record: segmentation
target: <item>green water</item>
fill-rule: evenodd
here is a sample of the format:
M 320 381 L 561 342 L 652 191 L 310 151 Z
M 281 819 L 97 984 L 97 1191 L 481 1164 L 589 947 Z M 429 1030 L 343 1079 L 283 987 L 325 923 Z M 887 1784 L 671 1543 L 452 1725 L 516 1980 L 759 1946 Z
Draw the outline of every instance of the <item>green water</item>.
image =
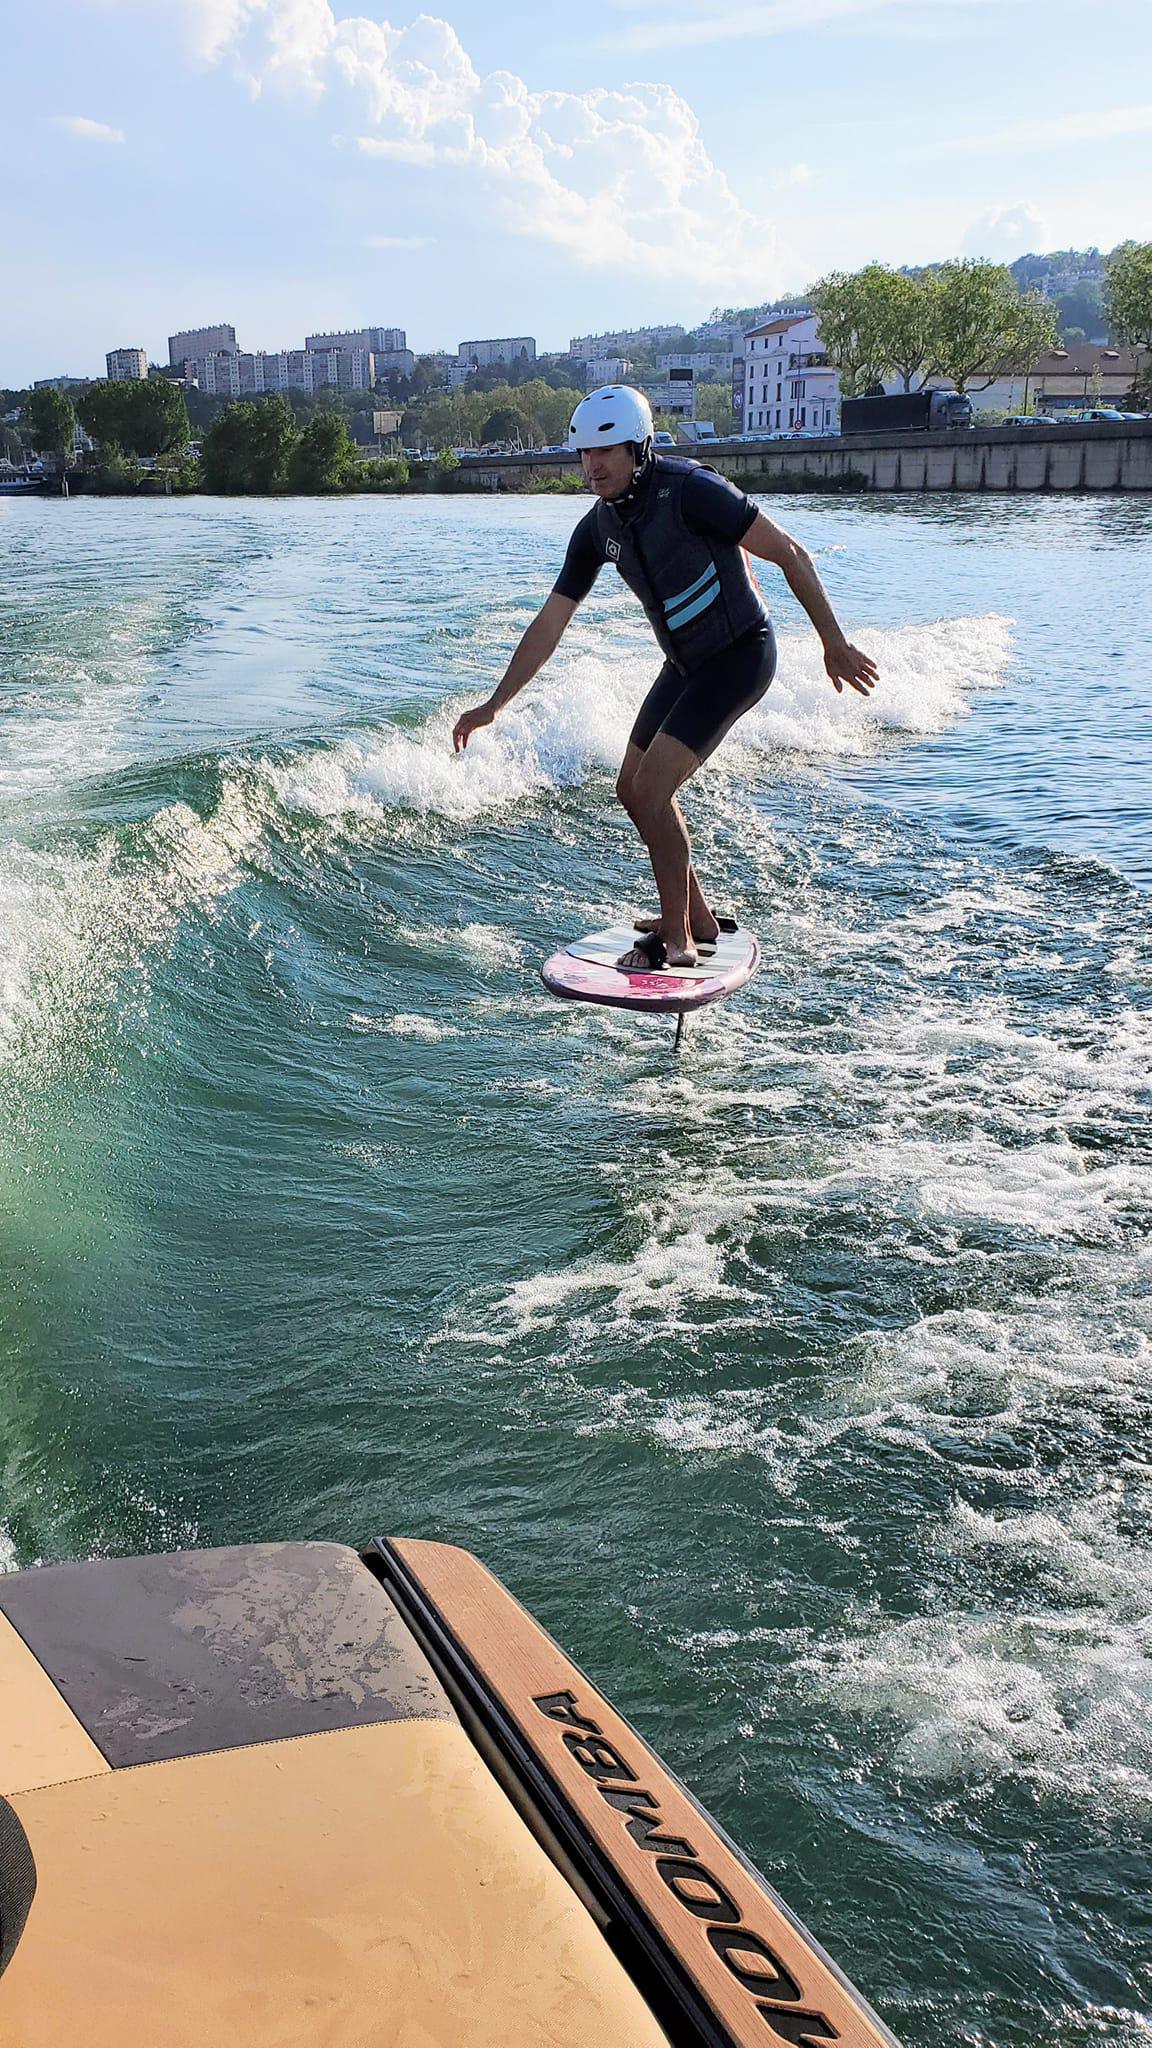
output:
M 884 674 L 871 705 L 835 700 L 801 616 L 776 588 L 780 678 L 688 798 L 699 861 L 714 896 L 762 934 L 765 969 L 740 997 L 699 1019 L 674 1063 L 668 1026 L 549 999 L 536 971 L 557 940 L 650 901 L 651 884 L 612 798 L 613 771 L 655 659 L 633 601 L 604 577 L 547 674 L 457 761 L 447 738 L 457 709 L 485 694 L 557 567 L 579 505 L 542 501 L 197 502 L 0 505 L 0 1468 L 10 1561 L 266 1537 L 416 1533 L 467 1543 L 500 1573 L 699 1792 L 907 2042 L 1128 2047 L 1149 2040 L 1152 1550 L 1149 1540 L 1152 747 L 1145 635 L 1151 508 L 1111 501 L 772 502 L 812 550 L 846 622 Z

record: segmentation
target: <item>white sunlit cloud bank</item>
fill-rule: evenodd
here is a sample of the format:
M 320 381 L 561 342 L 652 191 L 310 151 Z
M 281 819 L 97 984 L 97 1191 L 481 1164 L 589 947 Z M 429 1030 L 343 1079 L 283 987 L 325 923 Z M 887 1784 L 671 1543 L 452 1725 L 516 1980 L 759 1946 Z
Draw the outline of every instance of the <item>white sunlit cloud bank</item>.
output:
M 690 276 L 700 285 L 764 295 L 779 287 L 780 252 L 769 223 L 741 204 L 722 169 L 710 157 L 692 106 L 667 84 L 640 82 L 585 91 L 533 91 L 511 71 L 478 72 L 450 23 L 424 14 L 402 29 L 368 17 L 337 18 L 325 0 L 185 0 L 194 52 L 206 63 L 230 65 L 254 95 L 274 91 L 331 107 L 334 142 L 355 146 L 364 157 L 457 177 L 464 172 L 463 204 L 479 203 L 504 231 L 554 246 L 583 267 L 627 270 L 661 278 Z

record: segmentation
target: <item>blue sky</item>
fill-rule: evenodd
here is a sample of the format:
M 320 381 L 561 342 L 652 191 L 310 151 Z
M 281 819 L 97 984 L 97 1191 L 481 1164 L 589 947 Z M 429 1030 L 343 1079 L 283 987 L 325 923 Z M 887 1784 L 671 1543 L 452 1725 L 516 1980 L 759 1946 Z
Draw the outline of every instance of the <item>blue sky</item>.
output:
M 565 347 L 571 335 L 652 320 L 698 320 L 716 303 L 752 303 L 873 257 L 898 263 L 1152 237 L 1152 14 L 1145 0 L 1118 0 L 1100 13 L 1071 0 L 595 0 L 548 11 L 525 0 L 447 0 L 443 12 L 356 13 L 338 0 L 36 0 L 5 28 L 7 103 L 0 135 L 0 384 L 101 371 L 106 348 L 138 344 L 163 361 L 170 330 L 230 319 L 244 348 L 299 346 L 310 328 L 398 323 L 420 349 L 490 334 L 533 333 L 542 348 Z

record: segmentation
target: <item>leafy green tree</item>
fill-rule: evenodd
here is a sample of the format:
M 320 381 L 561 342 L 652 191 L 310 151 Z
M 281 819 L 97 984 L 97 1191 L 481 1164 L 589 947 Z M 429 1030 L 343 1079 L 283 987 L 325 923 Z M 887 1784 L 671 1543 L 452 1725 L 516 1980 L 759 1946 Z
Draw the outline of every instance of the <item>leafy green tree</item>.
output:
M 439 446 L 459 446 L 478 440 L 481 423 L 492 408 L 486 395 L 463 388 L 447 394 L 441 394 L 429 401 L 424 417 L 423 428 L 428 438 Z
M 156 456 L 172 453 L 186 446 L 189 436 L 189 423 L 183 392 L 176 383 L 163 378 L 136 381 L 132 386 L 127 408 L 131 436 L 124 444 L 141 456 Z
M 1106 292 L 1107 314 L 1110 329 L 1115 338 L 1131 346 L 1152 350 L 1152 242 L 1141 243 L 1129 242 L 1119 246 L 1108 259 Z
M 77 409 L 82 425 L 101 449 L 116 446 L 137 455 L 153 457 L 183 448 L 190 437 L 188 416 L 182 389 L 167 379 L 110 380 L 93 384 L 79 399 Z
M 959 392 L 985 388 L 998 377 L 1026 369 L 1040 352 L 1055 345 L 1057 330 L 1055 307 L 1038 293 L 1019 294 L 1009 268 L 980 259 L 964 259 L 940 265 L 933 273 L 934 319 L 925 373 L 948 378 Z
M 484 420 L 481 427 L 481 438 L 485 444 L 496 442 L 511 442 L 518 439 L 531 441 L 532 435 L 530 422 L 520 406 L 506 404 L 495 407 Z
M 815 284 L 808 295 L 819 318 L 820 344 L 828 359 L 838 367 L 842 394 L 847 397 L 858 396 L 874 383 L 881 383 L 891 364 L 890 348 L 891 312 L 890 273 L 877 263 L 852 274 L 832 272 Z
M 410 481 L 409 464 L 402 458 L 370 458 L 359 463 L 349 477 L 361 489 L 396 489 L 405 487 Z
M 357 465 L 357 451 L 348 433 L 344 418 L 336 412 L 326 411 L 316 414 L 304 428 L 292 449 L 288 465 L 288 485 L 294 491 L 312 493 L 336 491 L 344 485 Z
M 882 343 L 887 368 L 901 377 L 905 392 L 912 391 L 914 378 L 922 373 L 930 350 L 935 324 L 935 277 L 930 271 L 913 274 L 887 269 L 880 284 Z
M 94 383 L 81 395 L 77 403 L 77 411 L 81 424 L 100 450 L 127 447 L 128 418 L 125 400 L 132 386 L 125 381 L 111 380 Z
M 257 399 L 233 402 L 226 407 L 204 438 L 201 460 L 205 489 L 224 494 L 270 492 L 283 487 L 296 433 L 292 411 L 282 395 L 271 394 Z
M 62 463 L 66 463 L 71 450 L 76 423 L 76 413 L 71 399 L 63 392 L 50 387 L 44 387 L 29 393 L 23 404 L 23 418 L 31 430 L 33 445 L 39 452 L 56 456 Z
M 695 388 L 696 417 L 713 423 L 719 436 L 730 432 L 733 426 L 733 410 L 731 384 L 718 382 L 699 382 Z

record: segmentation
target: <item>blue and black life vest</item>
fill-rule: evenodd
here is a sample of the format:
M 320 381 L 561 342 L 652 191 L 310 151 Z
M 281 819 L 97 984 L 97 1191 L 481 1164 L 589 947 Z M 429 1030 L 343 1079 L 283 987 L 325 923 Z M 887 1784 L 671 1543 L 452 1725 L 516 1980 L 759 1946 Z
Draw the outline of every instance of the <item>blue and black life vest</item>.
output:
M 687 477 L 705 466 L 688 459 L 653 455 L 651 475 L 646 479 L 642 501 L 630 520 L 623 519 L 612 503 L 602 501 L 597 508 L 597 529 L 604 552 L 642 604 L 661 649 L 676 668 L 690 672 L 766 621 L 767 614 L 741 547 L 695 535 L 684 521 L 680 502 Z

